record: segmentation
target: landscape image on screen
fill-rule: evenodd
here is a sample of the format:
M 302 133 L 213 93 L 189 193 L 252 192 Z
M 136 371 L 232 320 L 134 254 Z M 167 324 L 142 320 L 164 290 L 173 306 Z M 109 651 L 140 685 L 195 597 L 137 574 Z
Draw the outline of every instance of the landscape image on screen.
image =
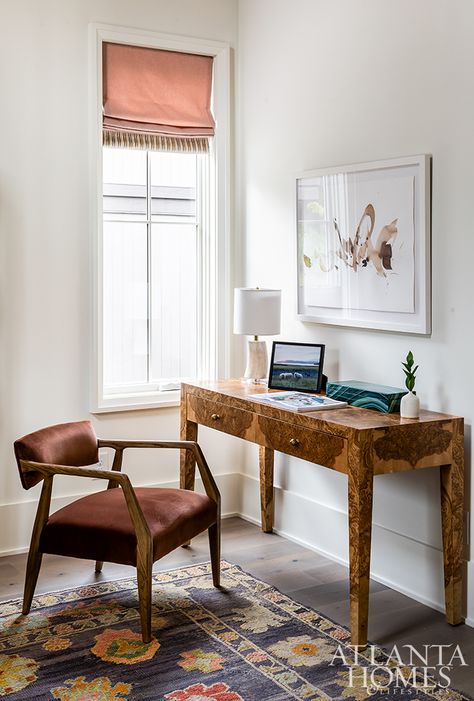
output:
M 320 371 L 321 348 L 302 345 L 287 345 L 276 342 L 274 352 L 273 363 L 271 371 L 270 384 L 271 388 L 317 391 L 318 380 Z

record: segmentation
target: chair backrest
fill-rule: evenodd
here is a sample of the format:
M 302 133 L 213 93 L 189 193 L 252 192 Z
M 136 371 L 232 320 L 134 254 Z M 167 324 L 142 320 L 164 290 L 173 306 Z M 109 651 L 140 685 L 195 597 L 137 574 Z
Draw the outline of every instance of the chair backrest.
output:
M 83 466 L 95 464 L 99 461 L 98 450 L 98 440 L 90 421 L 75 422 L 60 424 L 38 430 L 15 441 L 14 448 L 22 485 L 25 489 L 29 489 L 42 480 L 43 476 L 38 472 L 29 472 L 22 470 L 20 461 L 23 460 L 72 466 Z

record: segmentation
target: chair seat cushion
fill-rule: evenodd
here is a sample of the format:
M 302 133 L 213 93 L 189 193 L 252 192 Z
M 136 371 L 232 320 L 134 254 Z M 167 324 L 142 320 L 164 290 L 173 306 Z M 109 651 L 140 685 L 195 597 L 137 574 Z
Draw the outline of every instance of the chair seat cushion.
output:
M 40 548 L 41 552 L 123 564 L 136 565 L 136 537 L 123 492 L 121 488 L 114 488 L 86 496 L 57 511 L 50 516 L 41 535 Z M 135 493 L 151 532 L 153 543 L 153 557 L 155 561 L 205 530 L 217 520 L 217 506 L 208 496 L 187 490 L 156 488 L 136 488 Z

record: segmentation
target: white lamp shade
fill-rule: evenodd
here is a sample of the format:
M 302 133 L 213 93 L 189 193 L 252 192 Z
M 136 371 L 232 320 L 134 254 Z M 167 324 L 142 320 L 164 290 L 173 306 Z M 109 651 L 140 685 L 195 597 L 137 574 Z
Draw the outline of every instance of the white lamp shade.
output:
M 281 290 L 252 288 L 234 288 L 234 334 L 259 336 L 264 335 L 276 335 L 280 333 L 281 299 Z

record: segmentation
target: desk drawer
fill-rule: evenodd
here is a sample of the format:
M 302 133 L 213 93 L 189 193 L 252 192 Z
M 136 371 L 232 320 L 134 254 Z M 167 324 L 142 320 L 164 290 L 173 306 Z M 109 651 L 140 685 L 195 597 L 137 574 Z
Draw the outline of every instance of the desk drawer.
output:
M 344 472 L 347 472 L 347 444 L 345 439 L 341 437 L 274 419 L 259 416 L 258 421 L 259 432 L 263 440 L 261 441 L 266 447 Z
M 247 440 L 254 441 L 253 421 L 254 415 L 248 411 L 231 407 L 223 403 L 209 400 L 189 394 L 187 397 L 187 419 L 233 435 Z

